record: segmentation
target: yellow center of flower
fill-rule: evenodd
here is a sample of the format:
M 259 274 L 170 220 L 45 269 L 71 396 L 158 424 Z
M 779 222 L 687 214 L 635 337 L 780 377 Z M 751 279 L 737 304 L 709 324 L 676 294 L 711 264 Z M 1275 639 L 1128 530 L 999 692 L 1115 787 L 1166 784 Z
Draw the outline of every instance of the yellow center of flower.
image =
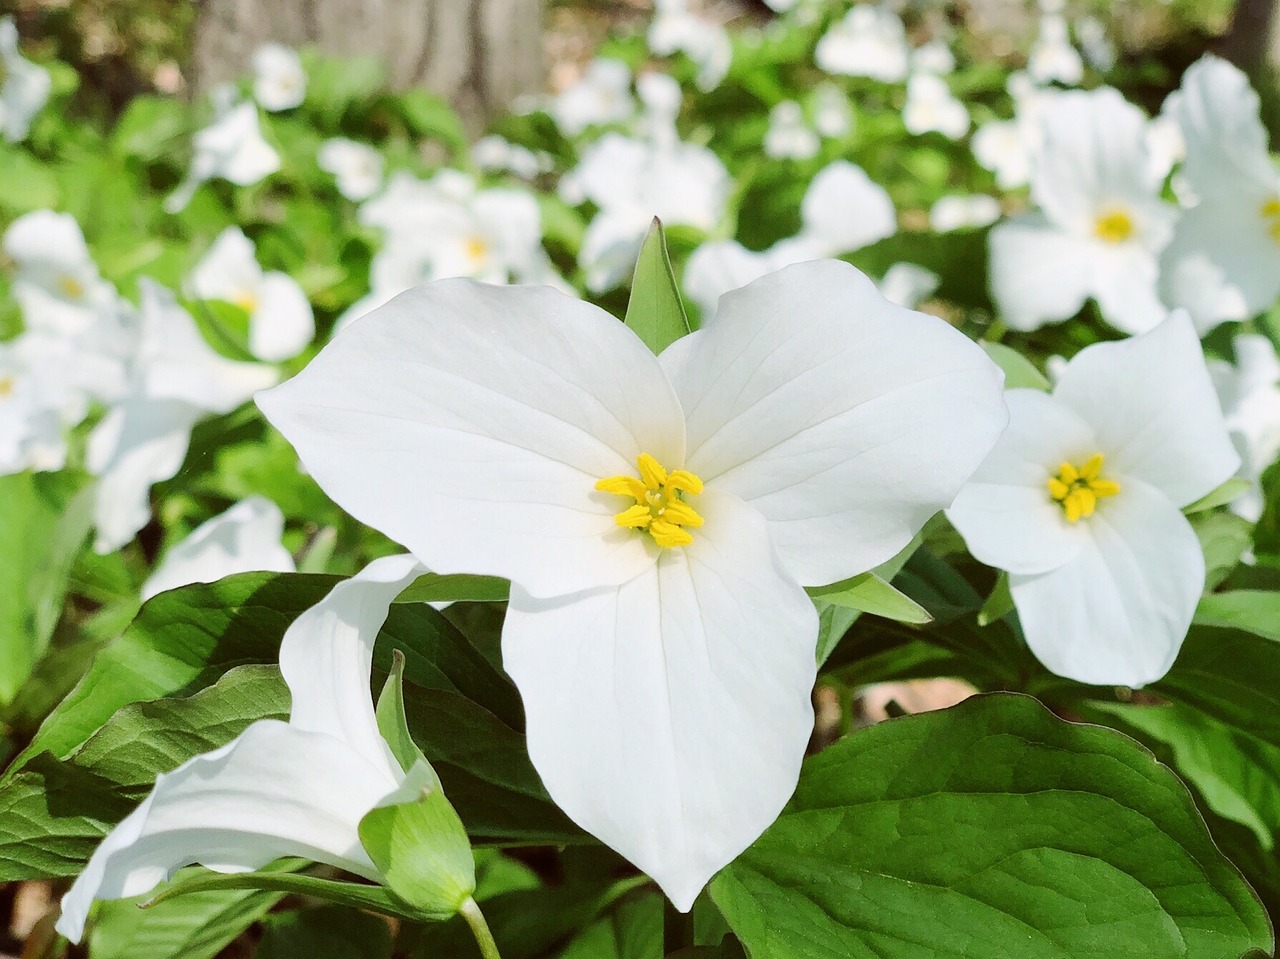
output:
M 1105 242 L 1112 244 L 1118 244 L 1130 238 L 1135 233 L 1135 225 L 1128 213 L 1120 209 L 1110 209 L 1099 214 L 1095 220 L 1094 229 L 1095 236 Z
M 14 392 L 15 384 L 15 379 L 11 376 L 0 376 L 0 399 L 6 398 Z
M 76 300 L 81 299 L 85 293 L 85 286 L 73 276 L 69 274 L 60 274 L 56 281 L 58 289 L 65 298 Z
M 686 470 L 667 471 L 651 454 L 641 453 L 637 459 L 639 477 L 621 475 L 602 479 L 594 485 L 596 490 L 633 499 L 633 505 L 616 514 L 617 525 L 647 532 L 659 547 L 686 546 L 694 540 L 687 528 L 702 527 L 704 520 L 683 498 L 702 493 L 703 483 L 698 476 Z
M 1084 518 L 1092 516 L 1100 499 L 1116 495 L 1120 490 L 1119 483 L 1100 477 L 1104 459 L 1101 453 L 1096 453 L 1079 467 L 1067 462 L 1062 463 L 1057 473 L 1048 479 L 1047 484 L 1051 498 L 1060 504 L 1068 521 L 1073 524 Z
M 1265 202 L 1260 209 L 1261 216 L 1267 221 L 1269 234 L 1274 242 L 1280 245 L 1280 196 L 1275 196 Z
M 234 295 L 231 302 L 242 310 L 247 314 L 251 314 L 255 313 L 259 305 L 259 298 L 252 290 L 242 289 Z
M 473 235 L 467 239 L 464 246 L 465 255 L 474 263 L 478 263 L 482 262 L 487 258 L 489 251 L 489 246 L 484 237 L 477 235 Z

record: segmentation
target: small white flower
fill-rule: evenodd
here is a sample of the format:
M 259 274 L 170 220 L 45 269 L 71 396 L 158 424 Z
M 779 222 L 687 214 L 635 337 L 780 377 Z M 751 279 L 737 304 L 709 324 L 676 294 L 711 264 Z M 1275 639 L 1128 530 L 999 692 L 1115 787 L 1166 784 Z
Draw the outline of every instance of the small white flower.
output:
M 1115 65 L 1117 57 L 1116 46 L 1109 36 L 1106 25 L 1098 17 L 1090 15 L 1082 18 L 1076 23 L 1076 32 L 1085 58 L 1094 69 L 1104 73 L 1111 70 Z
M 240 307 L 249 317 L 249 350 L 256 358 L 274 362 L 294 357 L 311 342 L 315 332 L 314 317 L 310 303 L 298 283 L 283 272 L 263 270 L 256 260 L 254 246 L 239 228 L 232 226 L 221 232 L 187 279 L 191 292 L 198 298 L 224 301 Z
M 7 141 L 20 142 L 27 137 L 31 122 L 47 102 L 51 89 L 51 77 L 47 70 L 21 56 L 18 47 L 18 32 L 12 16 L 0 17 L 0 133 Z
M 339 137 L 326 140 L 321 146 L 316 158 L 319 167 L 335 176 L 339 192 L 348 199 L 358 202 L 365 200 L 374 195 L 381 186 L 383 173 L 384 161 L 382 154 L 371 146 L 348 139 Z
M 777 269 L 782 265 L 777 263 L 769 251 L 760 252 L 748 250 L 735 240 L 718 240 L 701 244 L 690 256 L 686 264 L 682 284 L 686 294 L 698 307 L 704 323 L 713 317 L 720 297 L 731 290 L 739 289 Z
M 854 123 L 852 107 L 846 94 L 833 83 L 824 81 L 815 86 L 813 93 L 813 110 L 814 126 L 822 136 L 831 139 L 843 138 L 852 132 Z
M 1038 36 L 1031 49 L 1027 67 L 1029 73 L 1039 84 L 1057 81 L 1069 86 L 1077 85 L 1083 77 L 1083 63 L 1080 55 L 1071 44 L 1065 19 L 1057 15 L 1047 15 L 1042 18 Z
M 635 103 L 631 94 L 631 70 L 624 62 L 599 57 L 590 63 L 579 81 L 566 89 L 553 99 L 549 111 L 561 132 L 570 137 L 575 137 L 591 126 L 624 123 L 635 114 Z
M 785 100 L 778 103 L 770 110 L 768 127 L 763 142 L 765 154 L 776 159 L 808 159 L 816 155 L 820 147 L 818 135 L 806 122 L 799 104 L 791 100 Z
M 812 180 L 801 203 L 802 230 L 797 236 L 776 243 L 771 253 L 777 266 L 852 252 L 897 233 L 896 210 L 886 190 L 872 180 L 861 167 L 844 160 L 836 160 L 824 167 Z
M 827 261 L 792 266 L 724 297 L 715 318 L 655 357 L 633 332 L 601 309 L 544 288 L 487 286 L 464 280 L 441 281 L 408 292 L 335 337 L 297 378 L 257 398 L 268 419 L 293 443 L 313 477 L 344 509 L 407 546 L 434 571 L 493 574 L 513 581 L 502 637 L 503 663 L 524 698 L 530 756 L 551 796 L 570 817 L 654 877 L 678 908 L 688 911 L 705 882 L 771 824 L 794 788 L 811 728 L 817 617 L 801 585 L 832 582 L 870 568 L 898 552 L 976 467 L 1004 425 L 998 373 L 978 348 L 944 322 L 887 303 L 868 279 L 846 263 Z
M 914 309 L 924 300 L 935 292 L 940 282 L 938 274 L 918 264 L 907 262 L 899 262 L 890 266 L 878 284 L 881 293 L 891 302 L 909 309 Z
M 198 186 L 208 180 L 219 177 L 240 186 L 253 185 L 280 168 L 280 157 L 262 136 L 257 108 L 252 101 L 228 108 L 217 116 L 211 125 L 197 132 L 194 138 L 194 153 L 187 179 L 165 201 L 166 212 L 177 213 L 186 207 Z
M 1014 189 L 1029 182 L 1037 147 L 1029 141 L 1026 125 L 1016 120 L 991 120 L 978 127 L 971 140 L 971 147 L 978 164 L 994 173 L 997 185 L 1004 189 Z
M 916 73 L 909 78 L 907 86 L 907 98 L 903 112 L 903 122 L 909 132 L 916 135 L 934 131 L 954 140 L 963 136 L 969 130 L 970 120 L 968 111 L 960 101 L 953 97 L 945 81 L 938 76 L 928 73 Z
M 705 92 L 716 88 L 727 74 L 732 58 L 731 40 L 724 26 L 696 15 L 687 9 L 687 0 L 657 0 L 654 19 L 648 31 L 647 39 L 651 53 L 664 57 L 681 51 L 699 68 L 695 81 L 699 89 Z
M 940 233 L 969 228 L 979 228 L 995 222 L 1000 217 L 1001 209 L 998 201 L 993 197 L 983 194 L 973 195 L 947 195 L 939 198 L 930 209 L 930 225 L 933 230 Z
M 911 55 L 911 66 L 914 71 L 932 74 L 940 76 L 952 73 L 956 65 L 954 56 L 949 46 L 944 40 L 936 39 L 914 50 Z
M 252 55 L 254 74 L 254 96 L 263 109 L 273 112 L 291 109 L 300 105 L 305 99 L 307 77 L 297 52 L 289 47 L 274 43 L 268 43 L 257 48 Z
M 815 61 L 820 68 L 831 74 L 868 77 L 888 83 L 900 82 L 906 78 L 908 70 L 909 50 L 902 21 L 893 11 L 881 5 L 860 4 L 853 7 L 843 19 L 832 25 L 819 41 L 815 50 Z
M 1177 163 L 1185 157 L 1186 149 L 1185 139 L 1175 117 L 1167 113 L 1163 113 L 1148 122 L 1145 139 L 1149 157 L 1152 177 L 1162 181 L 1167 177 Z
M 497 134 L 489 134 L 474 143 L 471 152 L 472 160 L 479 169 L 489 171 L 508 171 L 525 180 L 534 179 L 539 173 L 544 172 L 544 165 L 537 155 L 526 147 L 512 143 Z
M 1008 391 L 1011 425 L 947 513 L 978 560 L 1007 571 L 1010 589 L 1029 647 L 1052 672 L 1084 683 L 1140 687 L 1161 678 L 1174 662 L 1205 584 L 1205 562 L 1197 536 L 1180 510 L 1229 478 L 1239 466 L 1191 322 L 1178 314 L 1155 329 L 1133 339 L 1087 346 L 1064 367 L 1052 395 L 1028 388 Z
M 1270 339 L 1258 334 L 1240 334 L 1233 339 L 1235 364 L 1217 360 L 1210 361 L 1209 367 L 1224 413 L 1226 424 L 1242 460 L 1238 475 L 1251 481 L 1252 487 L 1231 503 L 1231 510 L 1251 522 L 1258 522 L 1265 505 L 1260 479 L 1263 472 L 1275 462 L 1280 450 L 1280 363 Z
M 87 410 L 68 374 L 72 370 L 62 352 L 43 348 L 49 341 L 28 333 L 8 341 L 0 341 L 0 475 L 9 475 L 27 470 L 50 471 L 61 469 L 65 463 L 67 451 L 65 436 L 66 428 L 83 418 Z

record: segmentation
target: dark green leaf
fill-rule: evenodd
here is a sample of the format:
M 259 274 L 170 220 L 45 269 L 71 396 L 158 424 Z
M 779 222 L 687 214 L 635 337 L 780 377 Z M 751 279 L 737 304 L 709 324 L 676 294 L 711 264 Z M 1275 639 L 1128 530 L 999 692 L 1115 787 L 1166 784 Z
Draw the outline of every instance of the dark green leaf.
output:
M 396 599 L 396 603 L 468 601 L 472 602 L 505 601 L 509 598 L 510 581 L 498 577 L 461 574 L 447 574 L 425 573 L 408 586 Z
M 1047 378 L 1027 359 L 1019 352 L 1003 344 L 981 340 L 980 345 L 988 355 L 1001 369 L 1005 375 L 1005 389 L 1026 388 L 1049 391 L 1051 386 Z
M 1272 640 L 1280 640 L 1280 593 L 1260 590 L 1240 590 L 1205 595 L 1196 608 L 1194 622 L 1200 625 L 1241 629 Z
M 386 922 L 376 916 L 336 907 L 320 907 L 273 914 L 263 923 L 262 938 L 254 954 L 255 959 L 389 959 L 392 951 L 391 931 Z
M 806 589 L 811 597 L 825 603 L 866 612 L 899 622 L 917 625 L 929 623 L 933 618 L 926 609 L 873 572 L 867 572 L 846 580 L 826 586 Z
M 660 959 L 663 955 L 663 898 L 659 893 L 649 892 L 625 899 L 607 915 L 590 925 L 574 938 L 560 955 L 560 959 Z
M 655 217 L 638 255 L 625 322 L 655 354 L 659 354 L 670 344 L 692 330 L 683 304 L 667 250 L 662 223 Z

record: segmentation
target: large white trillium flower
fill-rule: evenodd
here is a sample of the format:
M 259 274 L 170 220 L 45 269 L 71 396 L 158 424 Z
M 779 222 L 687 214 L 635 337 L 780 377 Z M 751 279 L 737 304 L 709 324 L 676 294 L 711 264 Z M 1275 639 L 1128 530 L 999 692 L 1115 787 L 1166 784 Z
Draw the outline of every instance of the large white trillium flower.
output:
M 1009 584 L 1028 645 L 1045 666 L 1056 674 L 1087 683 L 1140 687 L 1163 677 L 1175 660 L 1205 583 L 1205 564 L 1199 541 L 1180 510 L 1227 480 L 1239 466 L 1190 319 L 1177 313 L 1154 330 L 1133 339 L 1089 346 L 1064 366 L 1052 395 L 1030 389 L 1009 390 L 1010 427 L 947 513 L 977 559 L 1008 572 Z
M 210 125 L 196 133 L 194 140 L 194 154 L 187 178 L 165 201 L 164 208 L 168 213 L 178 213 L 188 205 L 198 186 L 218 176 L 240 187 L 257 183 L 280 168 L 280 156 L 262 136 L 257 106 L 251 100 L 237 105 L 224 106 Z
M 13 16 L 0 17 L 0 133 L 7 141 L 20 142 L 27 137 L 32 120 L 47 102 L 52 86 L 50 74 L 46 69 L 24 58 L 18 50 L 19 37 Z
M 513 583 L 502 639 L 504 665 L 523 694 L 530 755 L 552 797 L 573 819 L 653 877 L 678 907 L 688 910 L 702 885 L 772 823 L 794 788 L 811 727 L 817 617 L 802 586 L 833 582 L 873 567 L 898 552 L 976 467 L 1005 423 L 998 372 L 977 347 L 943 322 L 887 303 L 867 278 L 846 263 L 827 261 L 795 265 L 725 296 L 714 319 L 655 358 L 634 333 L 601 309 L 546 288 L 493 287 L 452 279 L 411 290 L 338 335 L 296 378 L 257 397 L 265 414 L 294 445 L 313 477 L 349 513 L 404 544 L 433 571 L 501 575 Z
M 315 332 L 313 311 L 305 294 L 297 282 L 281 271 L 264 271 L 255 258 L 254 244 L 239 228 L 232 226 L 222 231 L 187 280 L 192 293 L 199 298 L 229 302 L 243 309 L 249 318 L 248 347 L 253 356 L 266 361 L 278 361 L 294 357 L 311 342 Z
M 378 730 L 369 687 L 374 642 L 393 598 L 423 570 L 411 557 L 395 556 L 377 560 L 352 579 L 339 583 L 325 599 L 303 614 L 287 629 L 280 650 L 280 670 L 293 698 L 289 721 L 259 720 L 222 748 L 197 756 L 162 776 L 146 799 L 104 839 L 64 899 L 56 930 L 74 942 L 80 941 L 92 901 L 143 895 L 185 865 L 198 863 L 221 873 L 249 872 L 281 857 L 296 856 L 332 865 L 376 881 L 380 875 L 359 841 L 358 824 L 371 809 L 416 798 L 435 776 L 421 763 L 406 776 Z
M 1206 56 L 1187 70 L 1180 88 L 1166 104 L 1164 112 L 1176 119 L 1185 139 L 1186 155 L 1182 175 L 1199 202 L 1184 215 L 1163 258 L 1162 291 L 1169 304 L 1186 308 L 1203 334 L 1222 321 L 1245 319 L 1271 306 L 1280 292 L 1280 175 L 1268 153 L 1267 134 L 1259 119 L 1259 98 L 1239 69 L 1216 57 Z
M 1032 178 L 1032 195 L 1041 209 L 996 225 L 990 233 L 991 290 L 1002 317 L 1011 328 L 1025 331 L 1073 317 L 1092 296 L 1108 323 L 1129 334 L 1150 330 L 1168 314 L 1157 294 L 1157 256 L 1171 237 L 1176 211 L 1158 197 L 1162 179 L 1152 174 L 1147 153 L 1145 116 L 1113 89 L 1103 88 L 1088 93 L 1076 91 L 1059 94 L 1046 105 L 1043 116 L 1045 143 Z

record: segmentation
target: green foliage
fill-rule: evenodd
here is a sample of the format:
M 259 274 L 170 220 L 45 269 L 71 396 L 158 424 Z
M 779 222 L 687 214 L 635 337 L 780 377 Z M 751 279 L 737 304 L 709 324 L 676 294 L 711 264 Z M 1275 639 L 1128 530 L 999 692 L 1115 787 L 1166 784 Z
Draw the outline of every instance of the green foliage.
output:
M 638 257 L 625 318 L 625 322 L 655 354 L 659 354 L 672 342 L 691 331 L 690 321 L 685 310 L 668 253 L 662 224 L 655 218 L 643 243 Z

